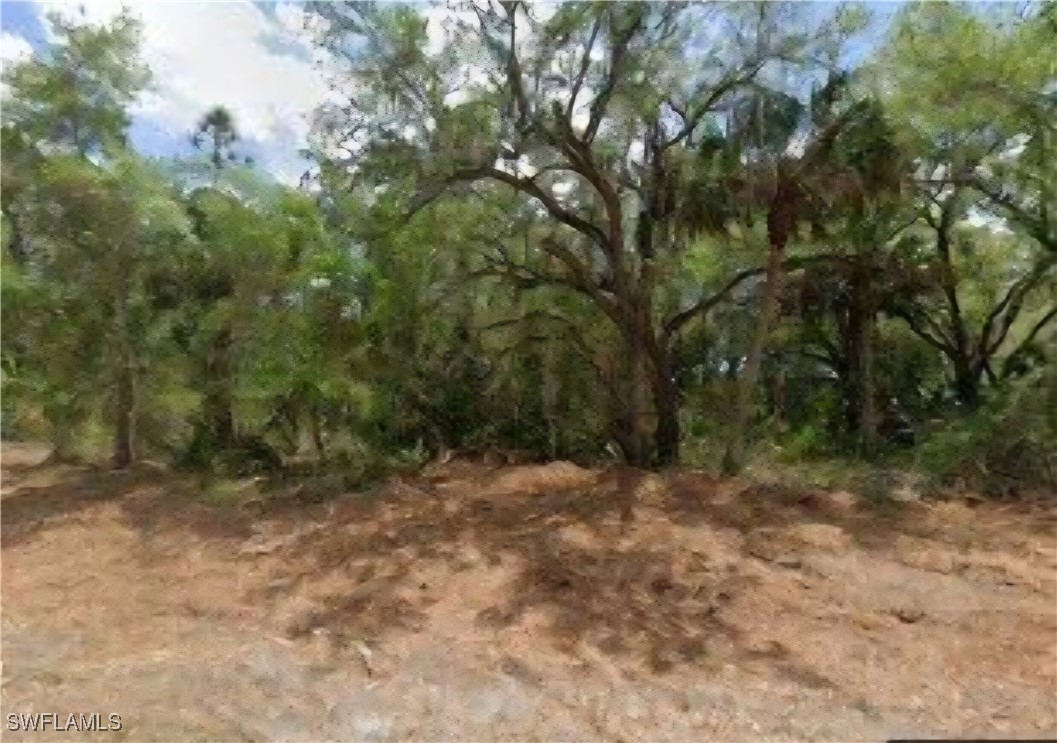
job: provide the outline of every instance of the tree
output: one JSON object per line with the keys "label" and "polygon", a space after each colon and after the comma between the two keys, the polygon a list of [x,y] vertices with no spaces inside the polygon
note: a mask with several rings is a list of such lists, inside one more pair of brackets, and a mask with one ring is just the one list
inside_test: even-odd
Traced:
{"label": "tree", "polygon": [[[165,189],[143,164],[121,150],[129,120],[125,109],[149,80],[149,72],[138,59],[139,24],[125,12],[107,26],[82,26],[53,14],[49,19],[57,39],[45,53],[5,69],[4,144],[12,146],[14,167],[4,169],[4,215],[13,236],[8,245],[47,299],[40,306],[46,314],[29,344],[49,348],[74,365],[61,366],[54,396],[71,404],[50,405],[57,430],[69,425],[68,415],[83,409],[84,382],[70,378],[79,374],[98,383],[93,370],[114,382],[101,385],[113,392],[115,465],[125,467],[135,459],[136,386],[145,333],[142,287],[147,242],[178,230],[163,194]],[[86,157],[109,158],[96,166]],[[105,338],[98,337],[98,328],[108,329]],[[75,340],[80,331],[88,340]]]}
{"label": "tree", "polygon": [[151,167],[132,156],[119,157],[103,168],[74,156],[51,157],[40,170],[32,204],[27,207],[29,230],[38,249],[34,257],[34,281],[48,294],[42,320],[31,341],[38,353],[52,362],[46,373],[44,395],[72,401],[74,408],[58,411],[52,422],[58,429],[78,423],[65,414],[84,409],[92,393],[104,392],[103,404],[112,412],[114,465],[125,468],[136,460],[140,389],[145,374],[151,371],[158,316],[147,287],[155,258],[167,255],[186,237],[186,227],[176,195]]}
{"label": "tree", "polygon": [[125,10],[107,25],[83,25],[58,13],[49,14],[47,19],[55,38],[44,53],[6,68],[3,77],[7,87],[3,116],[4,127],[15,126],[30,142],[84,155],[102,152],[107,147],[124,145],[129,122],[128,107],[149,82],[151,73],[139,58],[141,23]]}
{"label": "tree", "polygon": [[[979,405],[981,379],[999,383],[992,361],[1032,297],[1051,281],[1057,232],[1053,200],[1057,192],[1057,178],[1053,171],[1057,102],[1055,70],[1038,50],[1054,27],[1052,5],[1030,6],[1027,13],[1011,13],[1011,6],[979,12],[957,5],[938,3],[908,7],[901,15],[879,60],[879,88],[901,132],[902,147],[918,160],[917,195],[920,218],[932,230],[933,256],[931,260],[940,306],[921,293],[915,301],[897,301],[892,308],[919,336],[949,358],[957,399],[969,409]],[[981,241],[969,239],[961,221],[990,214],[992,225],[1000,218],[1036,243],[1038,251],[1013,251],[997,260],[1014,269],[1004,288],[998,287],[977,321],[966,316],[962,294],[970,287],[958,265],[965,261],[958,251]],[[1001,240],[984,240],[999,248]]]}
{"label": "tree", "polygon": [[196,149],[202,149],[208,146],[210,159],[215,171],[219,172],[225,162],[234,161],[237,157],[233,150],[233,146],[238,140],[238,134],[233,117],[229,110],[222,106],[216,106],[208,111],[200,121],[191,138],[192,143]]}
{"label": "tree", "polygon": [[127,13],[121,13],[109,26],[80,25],[58,14],[49,14],[47,21],[53,30],[54,41],[39,55],[4,68],[4,103],[0,121],[3,139],[3,191],[0,204],[11,232],[9,247],[17,261],[25,261],[29,247],[18,215],[23,195],[30,191],[39,166],[49,152],[77,153],[82,157],[123,145],[129,121],[126,109],[149,82],[150,74],[138,57],[141,30],[138,21]]}
{"label": "tree", "polygon": [[[632,391],[627,402],[632,430],[621,445],[629,462],[674,462],[680,438],[672,347],[675,334],[714,303],[703,301],[689,308],[672,308],[672,272],[687,239],[675,229],[675,201],[680,175],[701,136],[734,92],[751,82],[770,61],[803,55],[811,41],[833,33],[828,25],[810,39],[779,33],[780,17],[797,12],[788,6],[708,7],[678,4],[564,5],[544,21],[530,5],[519,2],[464,6],[453,40],[436,54],[426,51],[425,23],[410,7],[316,4],[311,9],[328,24],[322,41],[341,57],[351,48],[363,49],[363,58],[349,59],[356,91],[346,116],[324,115],[331,141],[360,148],[358,176],[410,184],[419,208],[457,184],[486,182],[511,188],[524,199],[525,208],[547,215],[554,227],[534,245],[535,260],[528,263],[499,248],[481,256],[489,270],[522,286],[560,286],[586,297],[617,329],[631,367]],[[729,24],[736,29],[735,44],[709,42],[709,24]],[[475,82],[454,93],[467,73]]]}
{"label": "tree", "polygon": [[909,5],[895,22],[890,39],[877,60],[879,87],[891,112],[905,125],[906,145],[922,158],[922,175],[937,187],[947,184],[974,189],[978,207],[1015,224],[1049,252],[1057,251],[1057,215],[1052,205],[1057,197],[1057,180],[1052,165],[1057,149],[1057,77],[1050,56],[1038,53],[1050,43],[1057,22],[1053,3],[1031,3],[1018,10],[1013,4],[978,9],[952,2]]}
{"label": "tree", "polygon": [[1056,260],[1050,253],[1039,255],[1015,238],[1001,238],[986,228],[974,228],[958,222],[958,215],[964,215],[964,191],[956,188],[943,198],[931,196],[931,209],[922,209],[922,220],[932,232],[932,255],[915,259],[926,268],[930,282],[913,293],[893,296],[888,304],[889,311],[903,319],[914,333],[942,353],[949,361],[952,372],[952,385],[959,402],[970,410],[979,404],[983,379],[997,385],[1002,379],[996,372],[994,361],[1023,312],[1043,288],[1054,285]]}
{"label": "tree", "polygon": [[340,98],[318,109],[312,140],[319,173],[294,191],[237,162],[238,124],[222,104],[204,113],[191,138],[202,156],[148,161],[127,147],[128,108],[147,80],[137,54],[138,26],[126,13],[102,27],[55,19],[53,46],[4,72],[0,214],[4,431],[37,435],[43,421],[60,457],[108,451],[120,467],[154,454],[235,473],[307,460],[357,478],[452,451],[517,450],[538,458],[622,459],[640,466],[665,466],[678,458],[741,469],[751,439],[766,437],[788,456],[851,454],[877,461],[897,443],[922,442],[920,462],[936,473],[978,457],[1004,470],[1022,468],[1052,439],[1052,422],[1027,410],[1053,372],[1057,277],[1053,170],[1057,77],[1042,49],[1054,30],[1054,5],[963,6],[933,3],[902,7],[877,45],[847,42],[871,20],[860,8],[782,3],[529,4],[520,0],[475,0],[423,12],[407,4],[313,3],[306,6]]}
{"label": "tree", "polygon": [[[749,112],[736,117],[732,145],[748,152],[744,177],[756,182],[752,189],[762,201],[766,218],[767,266],[757,322],[739,378],[734,424],[722,467],[730,474],[739,471],[744,463],[746,434],[766,343],[780,297],[783,259],[801,221],[811,220],[818,234],[827,220],[836,220],[841,209],[852,208],[852,220],[861,220],[871,199],[886,192],[898,191],[901,175],[887,128],[876,102],[867,98],[848,100],[849,72],[833,70],[824,86],[812,93],[810,105],[805,107],[794,98],[774,92],[756,92],[741,104]],[[864,306],[863,313],[868,316],[872,311]],[[861,239],[852,240],[861,247]],[[860,350],[868,353],[868,344]]]}

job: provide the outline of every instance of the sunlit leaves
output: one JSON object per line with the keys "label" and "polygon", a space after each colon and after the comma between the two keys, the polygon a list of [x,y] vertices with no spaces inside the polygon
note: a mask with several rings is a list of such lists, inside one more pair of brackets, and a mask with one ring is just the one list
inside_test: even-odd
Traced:
{"label": "sunlit leaves", "polygon": [[5,126],[15,126],[39,144],[61,147],[84,153],[97,151],[101,148],[122,143],[129,120],[126,109],[149,81],[149,71],[138,58],[140,24],[130,13],[124,12],[105,26],[80,25],[55,13],[48,19],[57,37],[45,54],[15,64],[4,70],[5,94],[3,117]]}

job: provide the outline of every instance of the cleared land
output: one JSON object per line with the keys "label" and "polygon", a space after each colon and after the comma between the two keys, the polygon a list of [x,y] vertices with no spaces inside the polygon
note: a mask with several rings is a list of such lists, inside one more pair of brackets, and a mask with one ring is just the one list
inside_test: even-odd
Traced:
{"label": "cleared land", "polygon": [[[873,739],[916,736],[1044,737],[1057,735],[1057,516],[1053,507],[952,501],[871,508],[852,495],[712,479],[689,471],[652,474],[630,469],[587,470],[565,462],[497,468],[460,460],[370,491],[311,503],[323,480],[267,499],[248,481],[222,507],[203,504],[200,482],[148,467],[121,474],[44,463],[39,447],[3,444],[3,712],[119,712],[125,726],[120,733],[83,734],[84,739],[166,740],[630,740]],[[74,740],[72,733],[4,733],[7,739]]]}

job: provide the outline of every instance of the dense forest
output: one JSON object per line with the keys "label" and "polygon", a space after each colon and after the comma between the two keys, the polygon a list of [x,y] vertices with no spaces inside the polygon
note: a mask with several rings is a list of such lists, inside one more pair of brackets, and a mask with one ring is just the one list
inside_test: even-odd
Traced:
{"label": "dense forest", "polygon": [[2,276],[3,436],[50,441],[57,459],[109,460],[122,469],[143,458],[238,473],[305,463],[367,477],[456,452],[516,452],[525,457],[661,467],[678,463],[736,473],[755,462],[834,460],[916,468],[936,479],[1003,489],[1053,484],[1057,471],[1057,5],[1046,3],[980,5],[909,3],[880,19],[866,6],[806,3],[532,3],[490,0],[453,4],[439,36],[421,5],[320,2],[304,5],[305,29],[317,46],[333,95],[312,117],[310,165],[298,189],[281,185],[241,152],[238,118],[219,100],[191,133],[195,156],[148,159],[129,145],[130,106],[151,86],[136,18],[128,12],[101,26],[54,17],[50,47],[3,69]]}

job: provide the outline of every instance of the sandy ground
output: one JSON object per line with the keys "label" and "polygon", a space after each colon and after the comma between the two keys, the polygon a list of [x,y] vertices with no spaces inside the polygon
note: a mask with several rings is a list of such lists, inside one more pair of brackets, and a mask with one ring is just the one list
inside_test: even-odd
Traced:
{"label": "sandy ground", "polygon": [[241,505],[204,506],[197,481],[147,467],[121,474],[40,463],[40,448],[3,444],[2,530],[3,713],[119,713],[120,733],[3,733],[6,740],[729,740],[881,740],[894,737],[1054,737],[1057,733],[1057,524],[1053,507],[952,502],[870,508],[851,495],[717,480],[690,472],[591,471],[566,463],[498,468],[458,461],[362,494],[312,504],[305,488],[268,500],[246,482]]}

